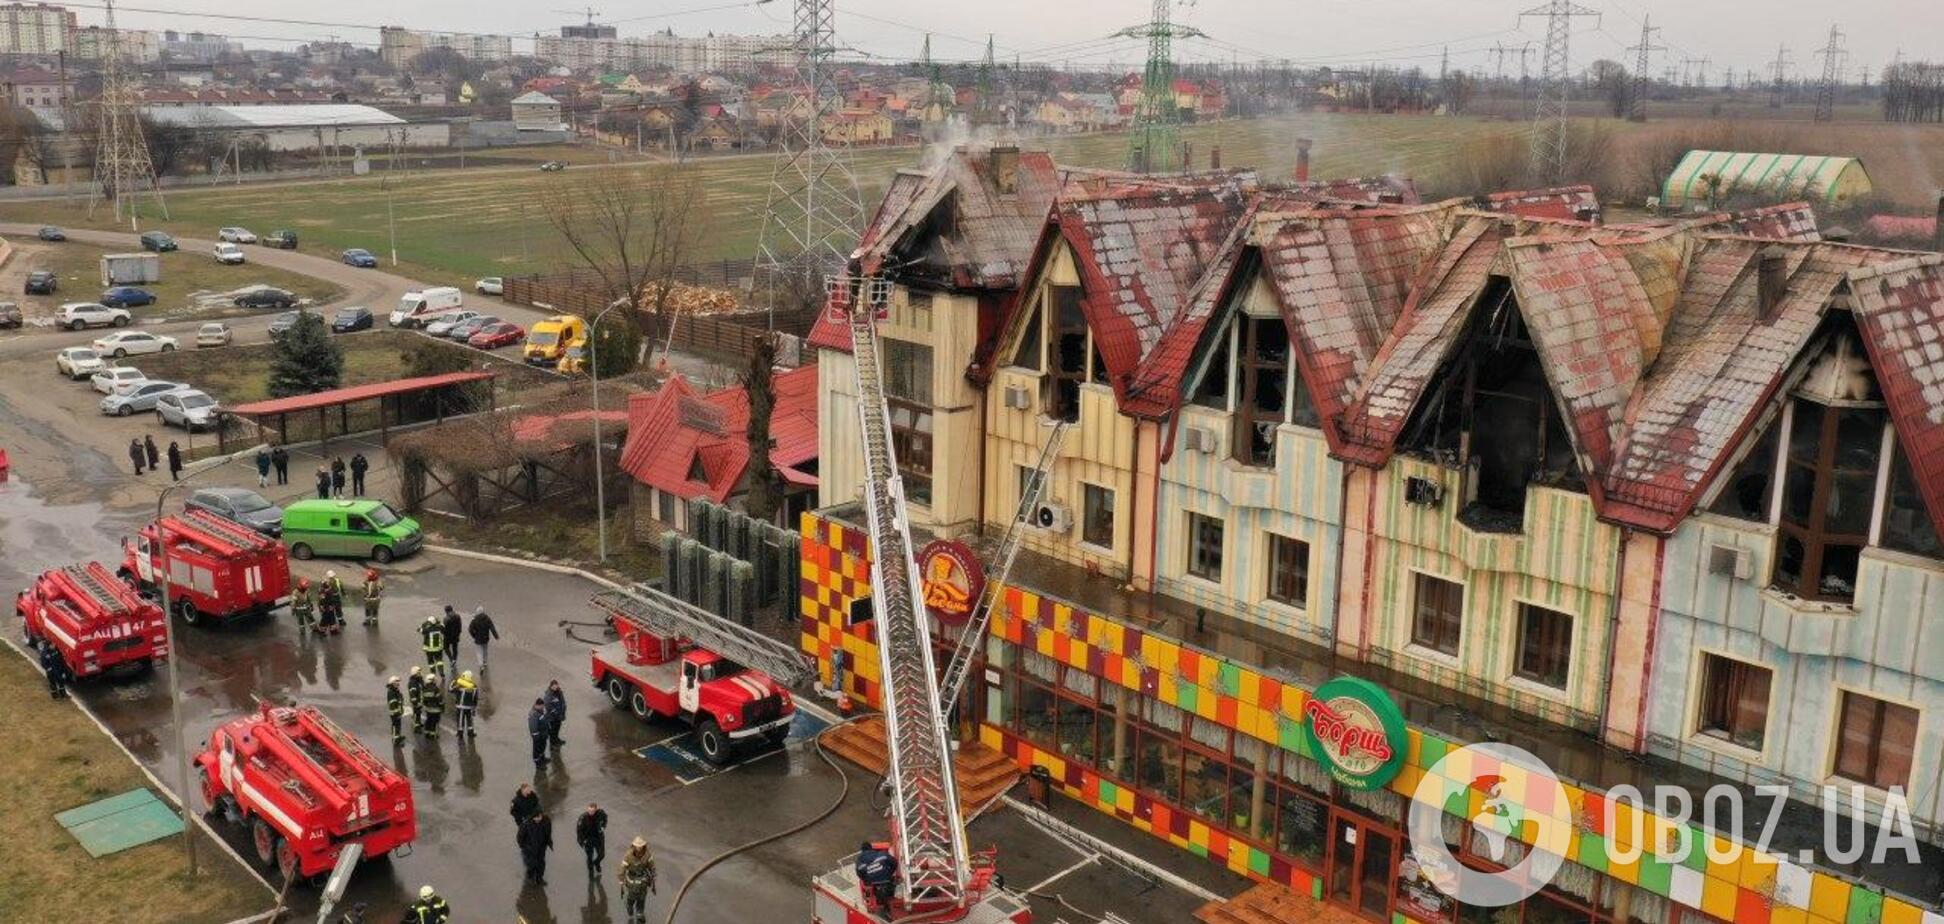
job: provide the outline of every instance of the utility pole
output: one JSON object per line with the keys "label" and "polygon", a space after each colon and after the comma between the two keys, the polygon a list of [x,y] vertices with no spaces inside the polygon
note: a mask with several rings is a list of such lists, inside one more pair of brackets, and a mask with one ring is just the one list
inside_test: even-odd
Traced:
{"label": "utility pole", "polygon": [[1816,53],[1824,58],[1823,76],[1819,88],[1816,112],[1813,120],[1819,122],[1832,121],[1835,97],[1841,64],[1846,52],[1842,46],[1843,35],[1837,25],[1831,25],[1827,45]]}
{"label": "utility pole", "polygon": [[157,181],[138,117],[135,92],[123,76],[120,59],[125,45],[116,26],[113,0],[106,0],[106,46],[101,92],[98,100],[96,173],[89,211],[91,217],[95,207],[104,197],[109,198],[118,222],[126,214],[131,230],[139,230],[138,204],[142,194],[150,194],[165,219],[169,215]]}
{"label": "utility pole", "polygon": [[1178,122],[1179,118],[1173,92],[1174,70],[1171,49],[1173,37],[1197,37],[1205,34],[1195,28],[1171,23],[1171,0],[1154,0],[1150,22],[1121,29],[1115,36],[1147,39],[1149,48],[1144,71],[1141,96],[1136,104],[1129,136],[1129,169],[1135,172],[1171,172],[1180,166]]}
{"label": "utility pole", "polygon": [[1641,34],[1637,44],[1628,49],[1637,52],[1636,65],[1633,77],[1628,116],[1630,121],[1639,122],[1645,121],[1644,107],[1647,94],[1649,78],[1650,56],[1653,51],[1665,50],[1665,46],[1654,44],[1654,34],[1660,30],[1650,25],[1648,19],[1644,17]]}
{"label": "utility pole", "polygon": [[825,145],[821,130],[838,106],[838,95],[829,61],[835,51],[834,0],[795,0],[794,49],[797,59],[797,85],[806,98],[787,111],[758,243],[757,268],[771,275],[772,285],[785,270],[802,271],[807,288],[817,269],[833,271],[843,264],[865,217],[855,174],[847,154]]}
{"label": "utility pole", "polygon": [[1790,62],[1790,51],[1785,45],[1778,48],[1778,54],[1772,65],[1772,81],[1769,108],[1778,109],[1782,106],[1787,69]]}
{"label": "utility pole", "polygon": [[1539,173],[1542,181],[1555,184],[1562,181],[1567,153],[1568,104],[1570,92],[1570,60],[1569,43],[1572,18],[1582,16],[1600,16],[1598,12],[1568,0],[1549,0],[1544,4],[1525,11],[1520,16],[1544,16],[1547,20],[1546,44],[1542,60],[1542,86],[1535,109],[1531,136],[1530,159],[1532,169]]}
{"label": "utility pole", "polygon": [[1695,87],[1702,89],[1707,89],[1707,78],[1708,70],[1711,64],[1711,57],[1704,56],[1696,60],[1697,70],[1695,77]]}

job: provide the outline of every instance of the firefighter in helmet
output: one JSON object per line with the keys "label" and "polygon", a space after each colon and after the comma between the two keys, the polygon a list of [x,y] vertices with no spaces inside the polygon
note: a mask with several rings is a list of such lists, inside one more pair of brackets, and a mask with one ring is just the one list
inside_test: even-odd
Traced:
{"label": "firefighter in helmet", "polygon": [[344,587],[334,570],[328,570],[320,586],[319,599],[320,618],[317,627],[320,633],[336,634],[341,631],[343,616]]}
{"label": "firefighter in helmet", "polygon": [[295,586],[290,607],[297,621],[301,636],[309,633],[313,628],[316,603],[314,592],[308,578],[300,578]]}
{"label": "firefighter in helmet", "polygon": [[364,624],[370,626],[378,624],[381,599],[384,587],[376,568],[368,568],[364,576],[363,591],[364,613]]}
{"label": "firefighter in helmet", "polygon": [[443,678],[444,674],[444,656],[445,648],[443,624],[438,616],[429,614],[419,628],[422,642],[422,649],[429,670]]}
{"label": "firefighter in helmet", "polygon": [[450,908],[445,899],[437,894],[429,884],[420,888],[418,901],[408,908],[405,920],[408,924],[448,924],[451,918]]}
{"label": "firefighter in helmet", "polygon": [[445,693],[437,675],[427,677],[421,691],[422,706],[425,716],[425,735],[429,738],[437,739],[439,722],[445,707]]}
{"label": "firefighter in helmet", "polygon": [[458,738],[476,737],[476,731],[474,727],[474,714],[477,707],[479,692],[471,670],[461,672],[453,682],[450,691],[456,712],[456,721],[455,734]]}
{"label": "firefighter in helmet", "polygon": [[404,741],[402,726],[405,705],[405,695],[400,686],[402,680],[394,674],[388,680],[385,690],[385,697],[391,728],[392,738],[395,743]]}
{"label": "firefighter in helmet", "polygon": [[410,669],[406,692],[413,719],[413,732],[418,733],[424,730],[423,691],[425,680],[420,666],[414,664]]}

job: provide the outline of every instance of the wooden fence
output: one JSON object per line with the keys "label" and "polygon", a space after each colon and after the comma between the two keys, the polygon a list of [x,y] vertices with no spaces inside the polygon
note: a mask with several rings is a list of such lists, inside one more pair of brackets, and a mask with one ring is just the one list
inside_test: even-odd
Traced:
{"label": "wooden fence", "polygon": [[[806,337],[818,314],[816,307],[775,311],[749,311],[703,316],[683,316],[676,320],[671,344],[678,349],[736,358],[747,357],[768,329],[801,338]],[[597,277],[585,269],[552,274],[508,277],[503,281],[503,298],[508,301],[591,318],[606,305],[606,298]],[[684,268],[675,275],[679,282],[735,289],[753,273],[753,260],[737,260],[700,264]]]}

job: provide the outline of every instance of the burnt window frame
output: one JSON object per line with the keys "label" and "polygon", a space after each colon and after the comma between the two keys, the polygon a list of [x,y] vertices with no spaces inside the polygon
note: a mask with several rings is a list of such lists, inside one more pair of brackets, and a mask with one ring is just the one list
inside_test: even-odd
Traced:
{"label": "burnt window frame", "polygon": [[[1078,285],[1058,285],[1049,283],[1046,287],[1042,316],[1047,326],[1045,338],[1046,352],[1043,373],[1043,406],[1048,417],[1072,423],[1078,421],[1081,386],[1090,381],[1095,352],[1090,328],[1086,321],[1083,288]],[[1062,351],[1064,338],[1077,335],[1081,340],[1080,357],[1077,367],[1070,367]]]}
{"label": "burnt window frame", "polygon": [[[1881,502],[1875,514],[1874,522],[1879,524],[1873,539],[1876,546],[1896,553],[1934,560],[1944,560],[1944,536],[1939,536],[1907,453],[1893,435],[1887,469],[1887,480],[1880,489]],[[1892,517],[1900,512],[1914,517],[1917,522],[1913,528],[1907,530],[1893,523]],[[1931,547],[1925,548],[1912,544],[1912,540],[1928,539]],[[1908,495],[1915,503],[1899,503],[1899,496]]]}
{"label": "burnt window frame", "polygon": [[[1280,315],[1257,316],[1244,312],[1237,315],[1232,335],[1234,339],[1233,366],[1230,376],[1231,388],[1237,390],[1231,415],[1232,427],[1231,449],[1233,458],[1242,465],[1259,468],[1273,468],[1276,463],[1277,431],[1289,419],[1291,399],[1292,345],[1285,325]],[[1279,409],[1272,414],[1257,406],[1258,387],[1265,371],[1273,372],[1279,387]],[[1282,355],[1279,362],[1261,359],[1258,349],[1265,328],[1275,331],[1269,339],[1281,343]],[[1270,424],[1266,447],[1257,447],[1255,439],[1256,429],[1259,424]]]}
{"label": "burnt window frame", "polygon": [[[1517,602],[1512,668],[1514,677],[1548,689],[1564,692],[1571,689],[1575,633],[1577,618],[1574,614],[1544,605],[1521,600]],[[1545,632],[1541,638],[1532,638],[1531,616],[1538,613],[1550,614],[1564,620],[1564,632]],[[1534,654],[1535,645],[1549,648],[1536,652],[1541,661],[1537,668],[1528,665],[1528,655]],[[1557,661],[1558,681],[1554,681],[1551,668]]]}
{"label": "burnt window frame", "polygon": [[[1851,604],[1855,595],[1855,577],[1852,573],[1849,593],[1824,592],[1821,585],[1828,553],[1833,549],[1855,548],[1859,563],[1862,553],[1874,544],[1873,530],[1882,507],[1886,460],[1882,439],[1889,425],[1888,411],[1880,402],[1825,402],[1809,395],[1790,395],[1789,425],[1783,439],[1775,488],[1777,501],[1775,562],[1770,578],[1770,587],[1809,601]],[[1864,468],[1836,468],[1843,415],[1866,411],[1877,416],[1878,441],[1869,474],[1869,508],[1860,532],[1832,532],[1829,525],[1829,506],[1838,476],[1859,477]],[[1790,510],[1790,485],[1798,470],[1805,470],[1811,479],[1806,522],[1797,522]],[[1802,544],[1802,557],[1792,583],[1781,571],[1786,547],[1792,541]],[[1807,425],[1817,430],[1814,459],[1806,459],[1796,454],[1797,437]]]}
{"label": "burnt window frame", "polygon": [[[1115,546],[1117,493],[1113,488],[1089,482],[1082,482],[1081,542],[1098,548],[1111,550]],[[1096,538],[1094,531],[1095,496],[1105,497],[1105,526],[1106,534],[1104,538]]]}
{"label": "burnt window frame", "polygon": [[[904,483],[906,500],[929,507],[933,502],[933,471],[936,416],[932,407],[903,399],[886,397],[886,404],[894,457],[899,475]],[[909,423],[900,422],[900,412],[911,414]]]}
{"label": "burnt window frame", "polygon": [[[1774,691],[1775,670],[1771,667],[1713,651],[1702,651],[1697,672],[1696,708],[1691,726],[1693,735],[1758,753],[1765,752]],[[1756,728],[1748,729],[1743,723],[1744,697],[1759,686],[1760,718]],[[1753,735],[1752,743],[1745,738]]]}
{"label": "burnt window frame", "polygon": [[[1430,573],[1413,571],[1410,629],[1410,643],[1422,649],[1450,657],[1459,657],[1462,647],[1466,588],[1463,583]],[[1426,590],[1433,591],[1440,599],[1455,602],[1455,608],[1449,612],[1440,607],[1426,619]]]}

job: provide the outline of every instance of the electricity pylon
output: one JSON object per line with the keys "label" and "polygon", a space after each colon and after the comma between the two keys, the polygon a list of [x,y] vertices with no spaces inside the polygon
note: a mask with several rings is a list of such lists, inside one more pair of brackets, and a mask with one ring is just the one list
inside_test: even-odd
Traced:
{"label": "electricity pylon", "polygon": [[1647,18],[1643,17],[1641,36],[1638,44],[1628,49],[1637,52],[1636,67],[1633,76],[1628,115],[1629,119],[1637,122],[1645,120],[1644,108],[1649,80],[1650,56],[1652,52],[1665,50],[1665,46],[1653,43],[1654,33],[1662,30],[1650,26]]}
{"label": "electricity pylon", "polygon": [[1150,22],[1121,29],[1116,36],[1147,39],[1149,47],[1140,98],[1135,107],[1130,134],[1129,169],[1136,172],[1172,172],[1180,167],[1179,116],[1174,94],[1174,65],[1171,48],[1173,39],[1204,36],[1200,29],[1171,23],[1171,0],[1155,0]]}
{"label": "electricity pylon", "polygon": [[833,0],[796,0],[793,43],[797,61],[797,90],[803,96],[785,113],[781,149],[776,159],[758,244],[757,269],[770,275],[772,283],[786,272],[801,272],[807,279],[816,271],[835,271],[848,257],[865,216],[855,175],[846,153],[827,145],[823,134],[841,101],[829,61],[835,52]]}
{"label": "electricity pylon", "polygon": [[1569,46],[1571,19],[1580,16],[1600,16],[1597,11],[1567,0],[1549,0],[1544,4],[1522,12],[1521,16],[1543,16],[1547,18],[1547,32],[1542,64],[1542,86],[1535,109],[1531,138],[1530,156],[1532,167],[1546,183],[1556,184],[1562,181],[1567,153],[1568,103],[1571,79]]}
{"label": "electricity pylon", "polygon": [[168,215],[137,114],[138,97],[121,70],[122,39],[116,26],[113,0],[106,0],[106,42],[101,91],[97,101],[95,182],[89,208],[89,215],[104,198],[110,200],[117,222],[126,215],[132,230],[139,230],[138,200],[144,195],[150,195],[165,219]]}

